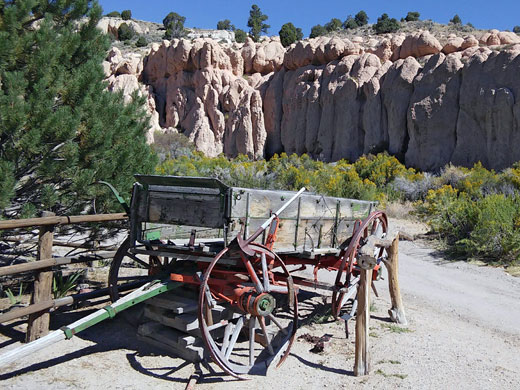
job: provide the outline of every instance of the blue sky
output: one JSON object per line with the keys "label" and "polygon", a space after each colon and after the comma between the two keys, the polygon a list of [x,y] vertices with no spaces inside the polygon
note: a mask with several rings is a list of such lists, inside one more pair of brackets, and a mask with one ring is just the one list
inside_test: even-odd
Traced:
{"label": "blue sky", "polygon": [[419,11],[422,19],[431,19],[436,22],[447,23],[455,14],[459,15],[464,23],[471,22],[476,28],[487,29],[512,30],[515,25],[520,25],[520,0],[495,1],[483,0],[454,0],[448,1],[442,0],[422,2],[416,1],[361,1],[351,2],[336,0],[331,1],[321,0],[264,0],[251,1],[239,0],[197,0],[179,1],[153,0],[98,0],[106,13],[115,10],[131,9],[134,18],[161,23],[166,14],[173,11],[186,17],[185,27],[214,28],[219,20],[228,19],[237,27],[247,31],[247,21],[251,4],[257,4],[264,14],[268,15],[267,24],[270,24],[269,35],[276,35],[284,23],[291,22],[302,29],[306,37],[310,32],[311,27],[317,24],[324,24],[334,17],[344,20],[350,14],[355,15],[361,8],[368,14],[370,23],[374,23],[383,12],[398,19],[405,16],[408,11]]}

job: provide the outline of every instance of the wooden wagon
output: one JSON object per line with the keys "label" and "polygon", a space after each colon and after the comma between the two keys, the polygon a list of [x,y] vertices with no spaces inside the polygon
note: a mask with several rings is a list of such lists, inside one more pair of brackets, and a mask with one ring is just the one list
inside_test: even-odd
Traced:
{"label": "wooden wagon", "polygon": [[[383,212],[376,211],[376,202],[324,196],[307,192],[303,189],[298,192],[231,187],[214,178],[137,175],[129,208],[130,233],[116,253],[109,272],[109,290],[114,304],[87,319],[46,336],[48,340],[68,338],[79,331],[132,305],[164,292],[187,286],[199,292],[197,313],[200,334],[211,357],[224,371],[237,377],[263,369],[272,363],[281,364],[288,354],[296,333],[298,317],[298,291],[300,286],[318,286],[332,291],[332,315],[347,319],[353,315],[355,303],[346,314],[341,311],[345,303],[356,298],[358,275],[357,252],[370,236],[384,237],[387,230],[387,219]],[[317,280],[317,272],[320,268],[336,272],[336,283],[327,285]],[[146,286],[122,298],[122,285],[141,281]],[[298,276],[297,272],[308,266],[314,269],[314,280]],[[373,257],[382,258],[384,249],[377,248]],[[160,284],[150,284],[150,280],[161,280]]]}

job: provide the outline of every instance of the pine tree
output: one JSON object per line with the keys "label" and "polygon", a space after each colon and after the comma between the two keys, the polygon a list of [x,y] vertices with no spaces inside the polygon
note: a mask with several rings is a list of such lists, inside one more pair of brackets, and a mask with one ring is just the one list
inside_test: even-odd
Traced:
{"label": "pine tree", "polygon": [[96,2],[85,0],[18,0],[0,3],[0,205],[4,216],[27,216],[43,209],[61,214],[92,210],[93,199],[98,212],[106,211],[113,205],[112,196],[104,188],[91,184],[100,180],[107,180],[126,193],[131,188],[134,173],[150,172],[153,168],[156,158],[144,139],[149,120],[142,108],[143,101],[135,94],[132,103],[124,104],[122,95],[107,92],[101,63],[108,48],[108,38],[96,28],[102,10]]}
{"label": "pine tree", "polygon": [[268,18],[268,16],[262,13],[259,7],[255,4],[253,4],[250,11],[250,15],[247,26],[250,27],[250,35],[255,42],[259,42],[258,41],[262,32],[267,34],[270,25],[264,23]]}
{"label": "pine tree", "polygon": [[286,47],[299,40],[303,39],[303,33],[301,28],[296,28],[291,22],[287,22],[289,23],[284,24],[279,32],[280,39],[282,46]]}

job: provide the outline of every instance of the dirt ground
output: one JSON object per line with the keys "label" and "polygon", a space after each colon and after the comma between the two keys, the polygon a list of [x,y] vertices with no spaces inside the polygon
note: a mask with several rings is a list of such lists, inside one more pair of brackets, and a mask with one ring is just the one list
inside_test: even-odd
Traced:
{"label": "dirt ground", "polygon": [[[396,388],[415,389],[445,388],[470,389],[519,389],[520,376],[520,278],[514,278],[500,269],[444,260],[441,254],[426,243],[419,240],[400,242],[400,279],[409,327],[403,328],[388,322],[389,297],[385,279],[376,283],[381,297],[373,299],[370,334],[371,352],[371,374],[364,377],[353,377],[354,340],[345,338],[343,323],[329,321],[304,325],[298,331],[299,336],[306,334],[314,336],[331,335],[331,340],[322,353],[309,352],[313,345],[301,338],[296,341],[286,362],[278,369],[270,368],[266,376],[254,376],[246,383],[224,375],[216,364],[194,365],[166,355],[136,339],[136,328],[124,318],[117,318],[100,324],[81,333],[72,339],[60,343],[6,367],[0,367],[1,389],[93,389],[109,387],[115,389],[184,389],[191,375],[201,373],[196,389],[302,389],[343,388],[392,389]],[[16,347],[23,336],[21,321],[14,325],[0,327],[0,353]],[[300,306],[308,314],[307,318],[319,319],[326,308],[322,297],[311,290],[302,297]],[[88,314],[91,308],[78,312],[53,314],[52,327],[58,328]],[[422,226],[408,221],[391,221],[391,225],[411,233],[421,232]],[[319,277],[331,281],[334,275],[326,272]],[[349,327],[354,331],[354,322]]]}

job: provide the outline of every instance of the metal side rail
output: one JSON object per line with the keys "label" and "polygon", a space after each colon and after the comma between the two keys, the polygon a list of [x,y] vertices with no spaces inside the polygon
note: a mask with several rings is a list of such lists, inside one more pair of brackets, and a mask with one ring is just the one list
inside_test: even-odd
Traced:
{"label": "metal side rail", "polygon": [[76,334],[100,322],[113,317],[120,312],[158,295],[179,287],[181,283],[172,281],[164,282],[155,280],[143,286],[113,303],[104,307],[89,315],[73,323],[56,330],[41,338],[4,353],[0,355],[0,368],[4,368],[8,364],[20,358],[28,355],[63,340],[72,338]]}

